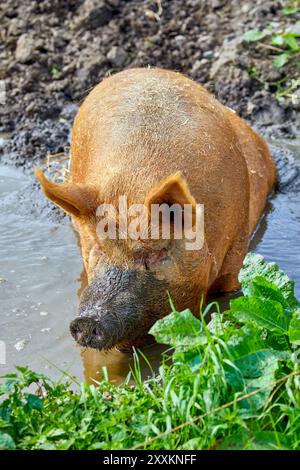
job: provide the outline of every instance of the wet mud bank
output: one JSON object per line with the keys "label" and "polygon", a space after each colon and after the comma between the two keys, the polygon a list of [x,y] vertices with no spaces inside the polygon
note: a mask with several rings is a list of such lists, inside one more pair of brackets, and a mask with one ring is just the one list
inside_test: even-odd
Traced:
{"label": "wet mud bank", "polygon": [[[106,76],[128,67],[155,66],[177,70],[186,74],[209,89],[225,104],[231,107],[264,134],[270,137],[285,135],[291,138],[295,136],[299,100],[293,100],[289,95],[276,100],[274,93],[275,84],[287,75],[293,80],[300,73],[293,65],[280,69],[273,69],[271,51],[242,40],[246,31],[270,27],[288,30],[295,22],[295,18],[282,13],[283,2],[275,0],[174,0],[153,1],[149,0],[73,0],[66,2],[55,0],[36,1],[30,0],[8,0],[0,5],[1,36],[0,55],[0,77],[3,95],[0,118],[0,132],[9,133],[10,137],[1,147],[0,154],[2,161],[29,168],[36,162],[47,155],[69,151],[70,128],[78,107],[91,88]],[[259,80],[248,72],[257,69],[261,71]]]}

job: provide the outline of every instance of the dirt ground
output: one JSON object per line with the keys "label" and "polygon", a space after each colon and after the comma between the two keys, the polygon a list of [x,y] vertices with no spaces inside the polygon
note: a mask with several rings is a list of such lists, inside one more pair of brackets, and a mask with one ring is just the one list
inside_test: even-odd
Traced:
{"label": "dirt ground", "polygon": [[283,76],[284,72],[273,67],[270,51],[260,50],[242,40],[244,32],[254,28],[263,28],[269,25],[287,24],[292,19],[282,14],[282,2],[275,0],[161,0],[70,0],[66,1],[56,0],[7,0],[0,3],[1,32],[0,61],[0,80],[5,89],[5,103],[1,107],[0,132],[8,133],[10,138],[3,143],[0,150],[1,160],[30,168],[33,163],[49,154],[68,152],[71,124],[78,107],[90,89],[104,77],[127,67],[146,66],[156,66],[181,71],[207,87],[224,103],[237,111],[264,134],[271,135],[285,134],[293,138],[299,104],[289,99],[276,100],[271,86],[264,87],[247,71],[258,64],[266,81],[275,82]]}

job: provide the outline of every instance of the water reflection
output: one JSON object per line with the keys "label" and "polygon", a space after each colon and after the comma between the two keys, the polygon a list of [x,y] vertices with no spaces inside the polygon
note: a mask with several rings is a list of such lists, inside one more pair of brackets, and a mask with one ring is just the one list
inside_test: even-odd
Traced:
{"label": "water reflection", "polygon": [[[83,364],[84,378],[87,383],[94,383],[102,378],[102,368],[106,367],[109,380],[113,383],[118,385],[123,383],[131,370],[134,370],[134,358],[132,353],[126,353],[118,351],[116,349],[106,352],[101,352],[91,349],[81,349],[81,356]],[[139,355],[141,378],[145,380],[152,375],[152,371],[157,372],[158,369],[161,362],[161,355],[167,348],[167,346],[155,344],[153,345],[147,346],[141,350],[151,365],[151,369],[142,356]]]}

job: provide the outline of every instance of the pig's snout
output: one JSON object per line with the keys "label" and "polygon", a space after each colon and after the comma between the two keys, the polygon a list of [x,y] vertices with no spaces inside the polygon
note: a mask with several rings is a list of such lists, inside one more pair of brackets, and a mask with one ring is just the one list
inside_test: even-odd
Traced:
{"label": "pig's snout", "polygon": [[100,349],[103,347],[104,333],[102,328],[97,320],[89,317],[82,317],[76,319],[71,322],[70,327],[70,331],[72,335],[76,342],[82,346]]}
{"label": "pig's snout", "polygon": [[[168,311],[168,303],[167,294],[168,286],[161,281],[157,281],[151,273],[112,266],[103,266],[96,274],[94,278],[81,295],[78,317],[70,323],[70,331],[77,343],[85,347],[108,350],[116,346],[134,344],[136,339],[145,336],[152,325],[159,316],[168,312],[161,309],[163,304]],[[160,308],[157,313],[157,308],[153,299],[157,301]]]}

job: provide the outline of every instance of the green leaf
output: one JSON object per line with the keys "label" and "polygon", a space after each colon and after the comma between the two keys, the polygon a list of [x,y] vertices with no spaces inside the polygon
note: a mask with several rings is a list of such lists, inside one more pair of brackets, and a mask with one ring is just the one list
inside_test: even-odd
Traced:
{"label": "green leaf", "polygon": [[265,346],[268,348],[280,351],[290,351],[290,345],[288,340],[288,336],[272,331],[267,331],[265,341]]}
{"label": "green leaf", "polygon": [[43,403],[41,399],[37,396],[32,394],[28,394],[27,397],[27,402],[28,406],[32,409],[41,410],[43,406]]}
{"label": "green leaf", "polygon": [[60,437],[66,434],[66,431],[64,429],[56,428],[57,429],[53,429],[48,432],[47,435],[48,438],[55,438]]}
{"label": "green leaf", "polygon": [[238,330],[244,334],[241,336],[236,336],[231,338],[228,343],[228,348],[230,353],[231,359],[235,360],[240,359],[246,358],[255,353],[262,350],[266,349],[265,344],[260,335],[260,331],[253,327],[244,327]]}
{"label": "green leaf", "polygon": [[9,434],[0,432],[0,450],[11,450],[17,448],[13,439]]}
{"label": "green leaf", "polygon": [[201,322],[194,316],[190,310],[185,310],[181,312],[173,312],[162,319],[157,321],[151,329],[149,333],[154,336],[158,343],[167,344],[173,346],[177,352],[183,352],[195,348],[206,341],[206,338],[203,332],[201,332]]}
{"label": "green leaf", "polygon": [[[249,286],[248,290],[250,295],[256,297],[268,300],[273,300],[279,302],[284,308],[288,310],[289,305],[287,301],[283,295],[280,289],[273,283],[269,281],[262,276],[255,276]],[[291,316],[290,310],[287,314]]]}
{"label": "green leaf", "polygon": [[289,325],[288,335],[290,340],[292,344],[300,345],[300,309],[297,309],[294,313]]}
{"label": "green leaf", "polygon": [[287,15],[291,15],[297,13],[298,11],[298,7],[294,7],[290,6],[291,7],[286,7],[282,9],[283,14]]}
{"label": "green leaf", "polygon": [[270,282],[278,288],[287,302],[291,309],[300,305],[294,294],[294,289],[295,283],[289,279],[287,275],[281,271],[279,267],[274,263],[267,263],[261,255],[254,253],[248,253],[244,261],[243,266],[239,274],[239,281],[241,282],[244,295],[251,295],[251,288],[253,280],[258,276],[265,278],[265,280]]}
{"label": "green leaf", "polygon": [[256,393],[246,398],[240,402],[240,406],[246,410],[251,410],[252,413],[262,408],[268,399],[274,385],[275,375],[279,365],[280,353],[272,350],[261,350],[249,355],[234,361],[234,364],[238,369],[226,365],[226,378],[234,393],[239,392],[243,395],[251,394],[256,391]]}
{"label": "green leaf", "polygon": [[243,39],[248,42],[255,42],[264,38],[267,34],[267,32],[265,31],[261,31],[257,29],[253,29],[255,30],[250,30],[246,32],[243,36]]}
{"label": "green leaf", "polygon": [[291,356],[289,353],[273,350],[267,348],[264,340],[260,337],[259,332],[253,327],[243,327],[242,329],[244,336],[232,338],[228,343],[228,347],[230,355],[230,360],[226,362],[225,368],[227,381],[235,393],[239,391],[245,394],[250,393],[263,387],[265,389],[258,391],[254,396],[242,401],[241,406],[247,409],[251,408],[253,412],[263,407],[273,386],[266,387],[275,380],[275,373],[278,368],[278,361],[286,359]]}
{"label": "green leaf", "polygon": [[45,443],[40,445],[36,448],[39,450],[56,450],[56,448],[54,444],[50,443]]}
{"label": "green leaf", "polygon": [[232,436],[226,438],[217,446],[217,450],[268,450],[289,449],[289,445],[288,440],[284,434],[279,432],[269,431],[261,431],[257,432],[253,432],[250,436],[248,433],[240,434]]}
{"label": "green leaf", "polygon": [[276,36],[272,38],[271,44],[275,46],[283,46],[284,44],[284,39],[282,35],[276,35]]}
{"label": "green leaf", "polygon": [[264,300],[254,297],[241,297],[231,301],[230,304],[234,317],[238,319],[238,320],[247,324],[252,322],[260,327],[265,328],[269,331],[274,331],[278,333],[285,334],[288,332],[289,320],[285,314],[282,306],[279,302],[268,300]]}
{"label": "green leaf", "polygon": [[188,441],[181,446],[181,450],[201,450],[202,446],[203,439],[201,438],[195,437],[197,438],[193,438]]}
{"label": "green leaf", "polygon": [[19,384],[20,383],[19,379],[9,378],[0,386],[0,395],[7,394],[9,395],[13,393],[15,389]]}
{"label": "green leaf", "polygon": [[273,64],[276,68],[280,68],[282,67],[287,63],[290,58],[290,54],[287,52],[285,53],[280,54],[273,60]]}
{"label": "green leaf", "polygon": [[289,444],[287,437],[283,433],[271,431],[258,431],[253,434],[252,441],[250,449],[255,450],[286,450],[290,449]]}
{"label": "green leaf", "polygon": [[284,34],[283,38],[285,42],[288,46],[293,52],[298,52],[300,49],[296,38],[294,34],[292,33],[287,33],[285,34]]}

